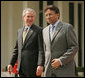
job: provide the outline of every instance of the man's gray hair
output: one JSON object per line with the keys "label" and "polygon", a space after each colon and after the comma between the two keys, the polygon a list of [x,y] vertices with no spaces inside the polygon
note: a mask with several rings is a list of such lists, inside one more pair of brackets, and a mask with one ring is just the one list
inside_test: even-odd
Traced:
{"label": "man's gray hair", "polygon": [[27,8],[23,10],[23,12],[22,16],[26,16],[24,15],[28,12],[33,12],[36,17],[36,13],[33,9],[29,8]]}

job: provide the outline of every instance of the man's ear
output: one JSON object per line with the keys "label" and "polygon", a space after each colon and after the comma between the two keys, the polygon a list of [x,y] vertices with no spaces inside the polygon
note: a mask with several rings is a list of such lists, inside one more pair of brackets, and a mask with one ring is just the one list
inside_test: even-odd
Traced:
{"label": "man's ear", "polygon": [[57,14],[58,18],[60,18],[60,14],[59,13]]}

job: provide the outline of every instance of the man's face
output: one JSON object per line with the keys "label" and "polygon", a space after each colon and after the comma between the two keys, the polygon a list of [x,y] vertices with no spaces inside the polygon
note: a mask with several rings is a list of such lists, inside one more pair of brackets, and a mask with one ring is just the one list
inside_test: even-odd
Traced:
{"label": "man's face", "polygon": [[58,21],[59,17],[59,13],[57,14],[56,15],[55,11],[49,9],[45,12],[45,16],[48,23],[53,24],[57,21]]}
{"label": "man's face", "polygon": [[27,12],[23,18],[27,26],[31,26],[33,24],[35,17],[34,13],[32,12]]}

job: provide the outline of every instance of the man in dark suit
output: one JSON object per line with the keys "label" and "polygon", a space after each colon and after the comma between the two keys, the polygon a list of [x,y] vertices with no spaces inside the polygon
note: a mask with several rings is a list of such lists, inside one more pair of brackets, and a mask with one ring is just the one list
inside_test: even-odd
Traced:
{"label": "man in dark suit", "polygon": [[33,24],[35,17],[36,14],[34,10],[30,8],[28,8],[24,10],[23,13],[23,19],[25,23],[25,26],[19,29],[18,32],[17,38],[16,45],[14,49],[13,55],[10,63],[8,66],[8,70],[10,74],[11,72],[11,70],[15,63],[18,58],[18,65],[17,70],[19,74],[20,77],[34,77],[39,76],[41,75],[43,71],[44,61],[45,58],[44,57],[43,42],[42,32],[42,28]]}

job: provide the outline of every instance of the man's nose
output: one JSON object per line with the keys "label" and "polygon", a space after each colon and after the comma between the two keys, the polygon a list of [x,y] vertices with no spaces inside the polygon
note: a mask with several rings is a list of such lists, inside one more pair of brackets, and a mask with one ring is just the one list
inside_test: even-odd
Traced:
{"label": "man's nose", "polygon": [[32,20],[32,17],[29,17],[28,20]]}

